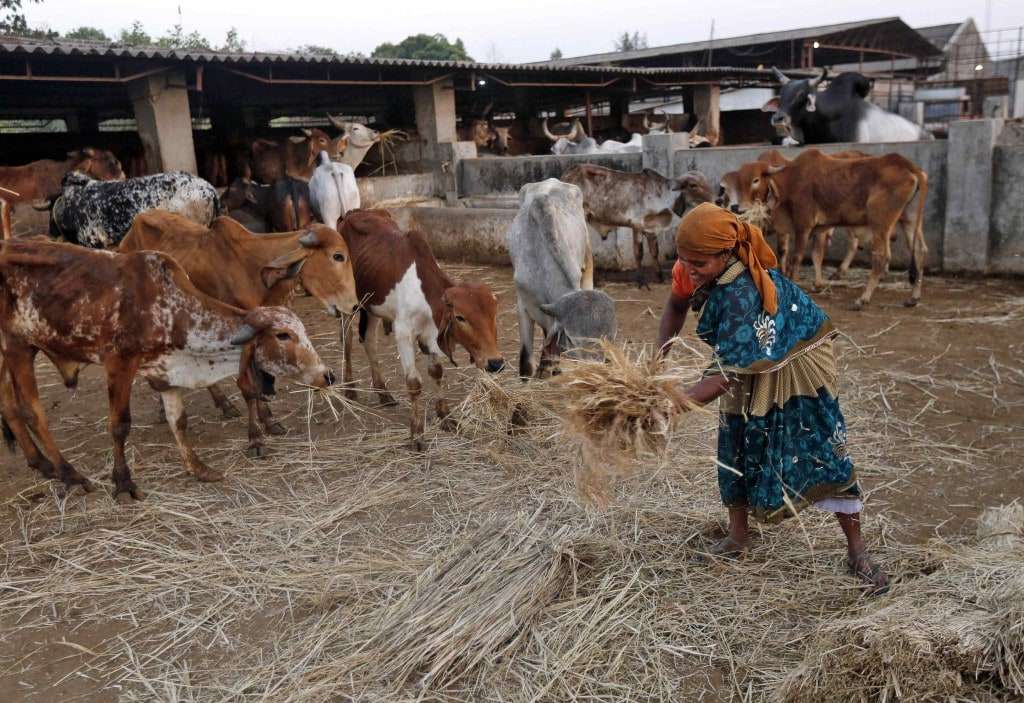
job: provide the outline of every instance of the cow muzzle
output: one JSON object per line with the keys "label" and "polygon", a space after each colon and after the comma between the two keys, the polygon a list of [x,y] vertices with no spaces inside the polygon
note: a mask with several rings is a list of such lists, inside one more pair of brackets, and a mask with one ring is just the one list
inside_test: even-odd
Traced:
{"label": "cow muzzle", "polygon": [[268,400],[276,395],[276,389],[275,384],[276,380],[274,376],[261,369],[256,369],[256,373],[259,385],[261,399]]}
{"label": "cow muzzle", "polygon": [[500,357],[496,358],[488,359],[486,364],[486,368],[487,372],[492,373],[496,373],[502,370],[505,366],[505,362],[503,358]]}

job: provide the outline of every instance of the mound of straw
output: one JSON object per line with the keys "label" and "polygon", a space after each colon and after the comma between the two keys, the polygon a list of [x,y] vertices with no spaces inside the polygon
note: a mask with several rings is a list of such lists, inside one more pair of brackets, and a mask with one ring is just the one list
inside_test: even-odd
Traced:
{"label": "mound of straw", "polygon": [[553,424],[553,412],[548,403],[550,391],[546,384],[534,382],[524,383],[517,378],[500,380],[491,375],[479,374],[474,379],[461,403],[454,408],[450,416],[455,425],[455,432],[465,436],[476,437],[524,435],[528,432],[535,433],[542,427],[550,428]]}
{"label": "mound of straw", "polygon": [[[1024,551],[1017,548],[998,550],[990,540],[981,550],[975,543],[948,550],[939,569],[907,585],[893,596],[851,617],[841,618],[823,626],[810,643],[804,663],[787,674],[777,691],[777,699],[787,703],[799,703],[826,699],[945,701],[957,697],[971,697],[975,687],[982,687],[992,694],[1024,695]],[[989,511],[985,515],[1013,515],[1012,507]]]}
{"label": "mound of straw", "polygon": [[1024,505],[1016,501],[1008,505],[987,508],[978,518],[977,535],[979,542],[983,548],[1005,551],[1016,549],[1024,549]]}
{"label": "mound of straw", "polygon": [[420,575],[413,586],[397,602],[386,606],[377,633],[367,642],[361,654],[374,680],[388,682],[398,690],[414,675],[420,675],[420,684],[424,689],[450,687],[481,665],[505,658],[517,650],[537,616],[576,579],[577,563],[568,524],[551,531],[539,517],[539,510],[532,515],[521,514],[512,520],[496,518],[486,523]]}

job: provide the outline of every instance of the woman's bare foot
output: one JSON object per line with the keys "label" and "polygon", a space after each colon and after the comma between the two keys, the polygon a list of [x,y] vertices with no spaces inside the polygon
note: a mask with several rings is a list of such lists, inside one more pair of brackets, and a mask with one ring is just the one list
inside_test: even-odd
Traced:
{"label": "woman's bare foot", "polygon": [[887,576],[879,565],[873,561],[867,551],[863,551],[847,558],[847,564],[851,574],[858,577],[867,587],[866,591],[868,595],[883,595],[889,591],[889,581]]}

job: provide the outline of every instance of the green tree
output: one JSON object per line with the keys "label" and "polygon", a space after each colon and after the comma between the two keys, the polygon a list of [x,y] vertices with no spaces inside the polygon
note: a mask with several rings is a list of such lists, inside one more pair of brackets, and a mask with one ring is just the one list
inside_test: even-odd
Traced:
{"label": "green tree", "polygon": [[178,49],[189,49],[212,50],[209,41],[196,31],[185,34],[181,23],[174,25],[170,31],[161,38],[157,40],[156,45],[163,48]]}
{"label": "green tree", "polygon": [[627,30],[619,37],[614,41],[615,51],[624,52],[648,48],[648,44],[646,34],[642,34],[635,30],[631,35]]}
{"label": "green tree", "polygon": [[295,51],[298,53],[322,56],[339,56],[338,52],[334,49],[329,47],[312,44],[299,46]]}
{"label": "green tree", "polygon": [[246,42],[240,39],[237,29],[233,26],[228,30],[224,44],[219,49],[220,51],[237,52],[244,52],[246,48]]}
{"label": "green tree", "polygon": [[386,43],[381,44],[374,49],[371,56],[377,58],[394,58],[419,59],[473,61],[473,58],[469,56],[461,39],[457,38],[453,44],[442,34],[429,35],[425,34],[418,34],[407,37],[398,44]]}
{"label": "green tree", "polygon": [[154,40],[144,29],[142,23],[136,20],[132,24],[128,29],[122,29],[119,35],[118,43],[127,46],[150,46],[154,45]]}
{"label": "green tree", "polygon": [[72,39],[109,42],[110,38],[105,33],[102,29],[88,26],[81,26],[63,35],[65,39]]}
{"label": "green tree", "polygon": [[563,54],[561,50],[556,47],[550,54],[550,60],[555,61],[553,60],[558,60],[563,58]]}
{"label": "green tree", "polygon": [[[33,32],[40,32],[40,30],[30,30],[27,25],[22,9],[23,0],[0,0],[0,33],[17,34],[23,36],[31,36]],[[30,2],[41,2],[41,0],[27,0]]]}

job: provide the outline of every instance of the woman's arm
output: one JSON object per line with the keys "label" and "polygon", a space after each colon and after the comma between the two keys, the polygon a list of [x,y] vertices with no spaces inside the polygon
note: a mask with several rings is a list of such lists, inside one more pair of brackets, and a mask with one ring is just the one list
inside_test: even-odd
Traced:
{"label": "woman's arm", "polygon": [[688,310],[689,299],[670,293],[660,321],[657,345],[660,354],[666,354],[671,345],[666,346],[671,339],[678,335],[685,322]]}
{"label": "woman's arm", "polygon": [[685,409],[692,404],[705,405],[716,399],[728,391],[734,382],[722,374],[716,374],[705,378],[685,390],[674,388],[670,390],[674,401],[680,408]]}

